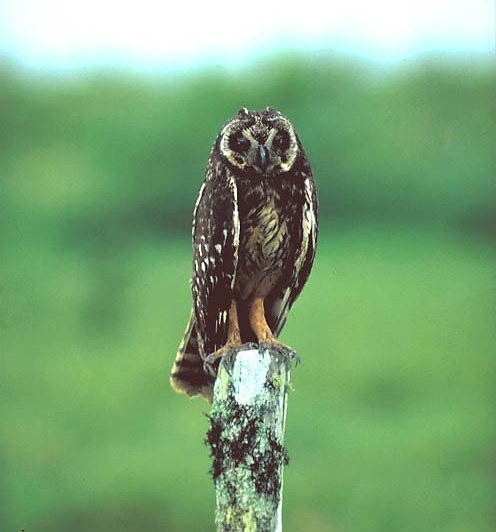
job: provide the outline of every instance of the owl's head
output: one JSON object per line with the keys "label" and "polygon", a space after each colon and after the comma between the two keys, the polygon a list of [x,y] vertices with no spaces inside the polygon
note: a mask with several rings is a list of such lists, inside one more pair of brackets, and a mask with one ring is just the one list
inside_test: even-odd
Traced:
{"label": "owl's head", "polygon": [[279,112],[270,108],[260,111],[249,111],[244,107],[238,113],[226,123],[219,134],[216,145],[220,153],[233,167],[246,171],[253,171],[257,174],[264,175],[272,175],[289,171],[297,158],[300,149],[298,139],[292,124],[288,119]]}

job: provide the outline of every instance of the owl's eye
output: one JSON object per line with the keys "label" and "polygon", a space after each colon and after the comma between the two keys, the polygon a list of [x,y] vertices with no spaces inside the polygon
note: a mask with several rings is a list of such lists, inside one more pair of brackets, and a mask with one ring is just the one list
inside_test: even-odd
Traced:
{"label": "owl's eye", "polygon": [[244,136],[243,136],[242,132],[237,132],[232,135],[229,140],[229,147],[234,151],[238,153],[245,153],[250,146],[250,141]]}
{"label": "owl's eye", "polygon": [[274,137],[272,143],[273,148],[277,150],[285,151],[289,148],[290,140],[289,134],[285,131],[281,129]]}

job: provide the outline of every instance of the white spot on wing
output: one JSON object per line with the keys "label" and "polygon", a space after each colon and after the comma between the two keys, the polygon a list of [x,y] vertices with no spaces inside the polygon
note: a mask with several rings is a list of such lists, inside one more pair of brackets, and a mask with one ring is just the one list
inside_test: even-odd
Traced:
{"label": "white spot on wing", "polygon": [[[229,178],[229,184],[232,191],[233,197],[233,228],[234,266],[234,274],[231,281],[231,289],[234,289],[238,259],[239,240],[240,236],[240,223],[238,207],[238,195],[237,186],[233,177],[231,175]],[[227,237],[227,230],[226,232],[226,239]]]}
{"label": "white spot on wing", "polygon": [[206,184],[204,181],[201,187],[195,204],[194,211],[192,229],[192,235],[194,235],[195,227],[195,221],[197,217],[197,211],[201,200],[203,195]]}
{"label": "white spot on wing", "polygon": [[302,239],[300,247],[300,251],[295,262],[295,268],[296,272],[299,272],[302,266],[308,250],[309,239],[313,226],[312,222],[314,222],[315,218],[312,205],[312,191],[309,177],[305,181],[305,202],[303,206],[302,226]]}
{"label": "white spot on wing", "polygon": [[283,297],[281,301],[280,307],[283,309],[284,309],[287,307],[289,299],[291,293],[291,289],[289,286],[285,291]]}

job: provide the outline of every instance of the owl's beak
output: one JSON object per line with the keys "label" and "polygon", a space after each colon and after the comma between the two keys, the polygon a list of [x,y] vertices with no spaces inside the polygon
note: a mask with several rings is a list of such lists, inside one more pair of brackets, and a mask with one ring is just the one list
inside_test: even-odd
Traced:
{"label": "owl's beak", "polygon": [[261,144],[258,146],[258,150],[256,156],[256,165],[262,172],[267,169],[268,166],[270,162],[270,158],[268,156],[266,148]]}

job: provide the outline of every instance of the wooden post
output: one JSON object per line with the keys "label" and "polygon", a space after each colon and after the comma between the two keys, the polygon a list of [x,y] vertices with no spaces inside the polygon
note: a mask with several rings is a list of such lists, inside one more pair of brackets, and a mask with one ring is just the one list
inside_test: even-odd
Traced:
{"label": "wooden post", "polygon": [[290,373],[291,352],[286,356],[279,351],[250,349],[228,355],[222,359],[215,385],[213,403],[210,418],[211,425],[207,435],[207,441],[210,446],[213,460],[212,472],[216,490],[216,523],[218,531],[247,532],[282,531],[282,469],[289,461],[283,442]]}

